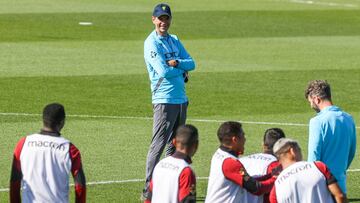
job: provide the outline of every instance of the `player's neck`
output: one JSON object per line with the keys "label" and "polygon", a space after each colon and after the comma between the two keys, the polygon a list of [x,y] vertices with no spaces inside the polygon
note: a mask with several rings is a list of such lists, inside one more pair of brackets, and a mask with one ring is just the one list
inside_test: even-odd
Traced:
{"label": "player's neck", "polygon": [[168,32],[162,32],[158,30],[156,30],[157,35],[162,36],[160,37],[164,37],[168,36]]}
{"label": "player's neck", "polygon": [[241,152],[234,147],[235,146],[223,144],[219,147],[222,149],[222,150],[227,152],[235,156],[237,156],[241,155]]}
{"label": "player's neck", "polygon": [[284,159],[286,160],[281,160],[281,164],[283,168],[284,169],[285,169],[298,161],[291,159]]}
{"label": "player's neck", "polygon": [[186,155],[188,156],[189,154],[189,150],[185,148],[181,149],[177,148],[176,151]]}
{"label": "player's neck", "polygon": [[40,130],[47,132],[51,132],[60,134],[60,131],[58,130],[53,129],[49,127],[43,126],[44,127]]}
{"label": "player's neck", "polygon": [[319,105],[319,109],[322,110],[328,107],[333,105],[333,103],[331,101],[327,100],[323,100]]}
{"label": "player's neck", "polygon": [[266,148],[266,150],[264,147],[263,153],[266,154],[274,155],[273,151]]}

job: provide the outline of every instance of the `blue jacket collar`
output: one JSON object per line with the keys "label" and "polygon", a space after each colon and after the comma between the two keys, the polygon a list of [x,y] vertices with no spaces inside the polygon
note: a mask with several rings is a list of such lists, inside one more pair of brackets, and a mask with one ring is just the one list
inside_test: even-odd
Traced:
{"label": "blue jacket collar", "polygon": [[155,29],[153,32],[153,37],[154,35],[155,39],[160,41],[164,39],[166,39],[171,35],[169,33],[165,36],[158,35]]}
{"label": "blue jacket collar", "polygon": [[342,110],[340,108],[334,105],[332,105],[327,107],[326,107],[323,109],[318,113],[316,114],[319,115],[325,113],[323,112],[333,111],[337,111]]}

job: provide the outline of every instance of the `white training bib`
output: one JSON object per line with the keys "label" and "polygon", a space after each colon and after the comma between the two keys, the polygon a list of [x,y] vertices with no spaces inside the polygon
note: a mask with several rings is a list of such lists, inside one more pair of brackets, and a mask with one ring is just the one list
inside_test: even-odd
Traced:
{"label": "white training bib", "polygon": [[[276,157],[270,154],[260,153],[256,153],[258,154],[253,154],[246,156],[242,157],[239,159],[240,161],[243,165],[250,176],[255,177],[260,177],[266,175],[269,165],[274,162],[277,161]],[[248,202],[255,203],[263,203],[263,195],[258,196],[246,191]]]}
{"label": "white training bib", "polygon": [[310,203],[314,202],[319,203],[332,203],[333,200],[329,191],[326,183],[326,179],[324,175],[317,167],[313,162],[309,162],[301,161],[302,162],[297,162],[282,171],[275,182],[276,196],[278,203],[294,203],[292,202]]}
{"label": "white training bib", "polygon": [[185,160],[176,158],[169,156],[160,161],[155,167],[153,172],[152,179],[153,188],[152,197],[151,201],[155,203],[178,203],[179,178],[182,171],[187,167],[192,167]]}
{"label": "white training bib", "polygon": [[23,175],[22,184],[22,202],[48,202],[67,203],[69,200],[69,175],[71,171],[71,160],[69,152],[70,143],[66,138],[46,135],[35,134],[27,136],[22,149],[20,157],[21,169]]}
{"label": "white training bib", "polygon": [[222,168],[225,159],[230,158],[236,159],[238,158],[220,149],[218,149],[213,156],[211,162],[210,174],[208,183],[207,192],[205,203],[227,203],[246,202],[246,191],[239,185],[229,180],[224,176]]}

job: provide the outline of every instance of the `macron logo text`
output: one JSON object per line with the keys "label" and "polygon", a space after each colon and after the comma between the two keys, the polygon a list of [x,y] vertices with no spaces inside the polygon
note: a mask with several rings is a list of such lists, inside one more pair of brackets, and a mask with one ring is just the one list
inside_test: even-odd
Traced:
{"label": "macron logo text", "polygon": [[29,141],[28,143],[28,147],[48,147],[58,150],[65,151],[65,146],[63,144],[53,143],[55,142],[43,141]]}

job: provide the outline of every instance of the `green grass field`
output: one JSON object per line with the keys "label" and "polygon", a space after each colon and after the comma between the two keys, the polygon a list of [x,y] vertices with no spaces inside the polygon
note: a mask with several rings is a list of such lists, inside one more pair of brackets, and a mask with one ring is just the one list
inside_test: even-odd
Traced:
{"label": "green grass field", "polygon": [[[152,112],[149,82],[143,58],[143,41],[152,30],[151,17],[152,10],[157,1],[133,0],[98,0],[72,1],[30,0],[23,2],[8,0],[0,0],[0,133],[2,145],[0,149],[0,202],[8,202],[8,189],[13,148],[20,137],[39,131],[42,125],[40,113],[47,103],[56,101],[65,104],[68,117],[62,136],[70,139],[81,151],[88,184],[87,202],[138,202],[145,174],[145,161],[152,130]],[[287,136],[299,140],[306,157],[308,134],[307,122],[315,115],[304,98],[304,89],[308,81],[314,79],[326,79],[331,83],[334,103],[353,115],[358,126],[360,126],[360,0],[316,0],[312,1],[290,0],[233,0],[183,1],[167,0],[173,10],[173,22],[170,32],[177,34],[196,62],[197,68],[191,75],[187,88],[190,103],[187,122],[197,126],[200,133],[200,147],[192,163],[198,177],[208,177],[211,157],[218,146],[216,131],[221,121],[230,120],[243,121],[246,134],[246,154],[260,151],[263,132],[270,127],[282,127]],[[358,152],[348,172],[348,196],[351,202],[360,202],[360,161]],[[199,179],[197,190],[200,203],[206,194],[207,179]],[[93,26],[81,26],[78,22],[92,22]],[[75,201],[71,190],[71,202]],[[102,182],[116,181],[107,185]]]}

